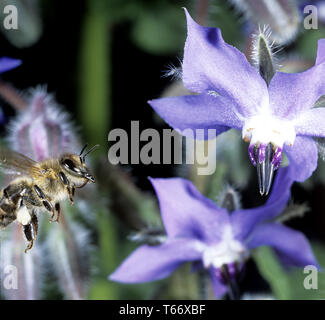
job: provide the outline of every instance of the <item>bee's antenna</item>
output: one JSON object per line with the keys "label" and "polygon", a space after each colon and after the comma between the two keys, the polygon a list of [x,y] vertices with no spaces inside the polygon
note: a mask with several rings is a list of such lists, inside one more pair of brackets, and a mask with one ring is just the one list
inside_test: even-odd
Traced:
{"label": "bee's antenna", "polygon": [[86,153],[82,158],[83,162],[85,162],[85,159],[87,155],[97,149],[100,145],[98,144],[94,146],[86,152]]}
{"label": "bee's antenna", "polygon": [[80,161],[82,164],[84,161],[84,157],[82,157],[83,152],[84,152],[88,145],[87,143],[82,149],[79,155]]}
{"label": "bee's antenna", "polygon": [[86,144],[82,149],[79,155],[81,157],[86,148],[87,148],[88,144]]}

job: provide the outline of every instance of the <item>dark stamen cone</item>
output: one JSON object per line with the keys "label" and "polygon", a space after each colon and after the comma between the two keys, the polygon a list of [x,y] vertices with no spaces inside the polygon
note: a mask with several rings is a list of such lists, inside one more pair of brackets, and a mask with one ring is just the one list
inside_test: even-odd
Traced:
{"label": "dark stamen cone", "polygon": [[259,156],[259,150],[262,146],[256,147],[254,148],[254,152],[257,169],[258,180],[259,186],[259,190],[261,195],[266,195],[269,193],[271,186],[274,173],[275,169],[274,164],[272,164],[272,160],[274,156],[274,150],[272,144],[268,144],[265,148],[265,156],[262,160]]}

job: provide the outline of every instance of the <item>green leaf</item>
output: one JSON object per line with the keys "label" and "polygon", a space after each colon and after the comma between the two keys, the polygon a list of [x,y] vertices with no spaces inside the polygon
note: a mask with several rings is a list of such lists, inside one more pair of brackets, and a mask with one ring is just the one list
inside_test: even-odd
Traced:
{"label": "green leaf", "polygon": [[[325,274],[321,271],[318,272],[318,289],[306,289],[304,286],[304,280],[310,273],[304,273],[304,268],[293,268],[286,271],[271,248],[267,247],[260,247],[254,252],[253,257],[263,278],[269,283],[273,294],[276,299],[297,300],[316,300],[325,298]],[[322,245],[317,243],[313,243],[312,246],[314,253],[321,267],[325,267],[325,247]]]}
{"label": "green leaf", "polygon": [[316,57],[317,47],[318,40],[324,38],[325,36],[325,29],[323,26],[319,26],[319,29],[315,30],[314,29],[308,30],[305,31],[299,38],[297,44],[297,53],[301,55],[303,57],[307,59],[311,59],[314,63]]}
{"label": "green leaf", "polygon": [[290,299],[291,295],[291,289],[290,282],[286,273],[275,255],[273,251],[270,247],[260,247],[254,252],[253,257],[263,278],[268,282],[274,295],[276,299],[284,299],[282,300]]}
{"label": "green leaf", "polygon": [[[323,271],[318,272],[318,289],[305,289],[303,284],[306,277],[310,273],[304,273],[302,269],[297,269],[289,275],[290,282],[292,290],[292,294],[291,299],[312,300],[317,300],[325,298],[325,275]],[[314,253],[320,265],[324,268],[325,264],[325,247],[317,242],[312,245]]]}
{"label": "green leaf", "polygon": [[208,12],[208,16],[207,23],[204,25],[211,27],[217,27],[221,29],[223,38],[227,43],[237,46],[239,46],[242,44],[241,29],[240,19],[238,19],[238,14],[233,11],[227,2],[228,1],[220,0],[210,0],[210,6]]}

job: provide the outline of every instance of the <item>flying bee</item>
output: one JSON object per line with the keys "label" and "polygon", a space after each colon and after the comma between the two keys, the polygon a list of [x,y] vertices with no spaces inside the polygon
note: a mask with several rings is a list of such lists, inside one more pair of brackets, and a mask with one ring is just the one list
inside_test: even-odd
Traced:
{"label": "flying bee", "polygon": [[16,220],[22,225],[24,233],[28,243],[25,253],[32,248],[33,244],[36,239],[38,227],[37,213],[41,208],[51,213],[51,217],[50,221],[58,221],[60,214],[60,202],[68,198],[73,205],[75,188],[83,188],[88,182],[95,183],[95,179],[90,173],[85,163],[85,159],[88,154],[98,148],[97,144],[86,152],[87,144],[81,151],[79,155],[70,153],[64,153],[59,157],[37,162],[29,158],[22,154],[9,150],[0,150],[0,167],[5,172],[17,176],[9,185],[0,191],[0,229],[4,228],[12,222]]}

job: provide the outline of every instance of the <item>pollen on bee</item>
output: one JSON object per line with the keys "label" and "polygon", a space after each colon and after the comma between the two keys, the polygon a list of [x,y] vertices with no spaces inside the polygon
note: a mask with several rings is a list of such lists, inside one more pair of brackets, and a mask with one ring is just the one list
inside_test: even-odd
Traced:
{"label": "pollen on bee", "polygon": [[21,223],[23,225],[27,225],[31,221],[31,217],[26,207],[24,206],[18,210],[17,215],[17,221]]}

